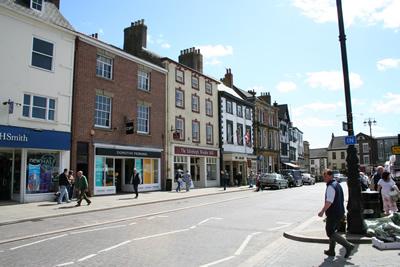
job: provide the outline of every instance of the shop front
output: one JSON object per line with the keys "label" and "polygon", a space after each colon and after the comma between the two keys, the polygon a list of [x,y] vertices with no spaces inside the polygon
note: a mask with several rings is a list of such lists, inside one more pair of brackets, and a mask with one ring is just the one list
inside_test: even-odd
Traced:
{"label": "shop front", "polygon": [[173,164],[173,171],[174,175],[178,170],[182,170],[185,174],[188,170],[190,172],[193,183],[195,187],[210,187],[219,186],[219,150],[217,149],[200,148],[196,147],[178,146],[174,145]]}
{"label": "shop front", "polygon": [[141,182],[138,187],[139,191],[152,191],[161,190],[161,149],[106,145],[102,144],[95,144],[94,175],[93,181],[94,185],[94,195],[98,195],[115,194],[119,192],[133,192],[133,187],[131,182],[133,171],[136,167],[137,172],[140,174]]}
{"label": "shop front", "polygon": [[0,126],[0,200],[13,200],[22,203],[52,200],[54,199],[54,194],[58,189],[58,175],[62,172],[63,168],[69,168],[70,148],[70,140],[71,136],[69,132],[52,131],[10,126]]}

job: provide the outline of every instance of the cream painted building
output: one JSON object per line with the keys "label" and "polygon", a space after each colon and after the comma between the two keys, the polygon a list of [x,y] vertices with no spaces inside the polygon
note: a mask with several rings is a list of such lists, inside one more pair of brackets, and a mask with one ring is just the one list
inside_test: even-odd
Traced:
{"label": "cream painted building", "polygon": [[202,73],[202,56],[199,50],[191,48],[181,51],[178,62],[168,58],[162,59],[166,69],[168,70],[166,107],[167,105],[166,120],[167,124],[166,131],[166,155],[167,177],[173,181],[177,170],[189,171],[191,175],[193,183],[195,187],[211,187],[219,185],[219,159],[220,155],[218,138],[219,134],[218,109],[218,81]]}
{"label": "cream painted building", "polygon": [[32,1],[0,0],[0,41],[1,45],[0,56],[1,60],[0,67],[1,78],[0,113],[0,171],[1,175],[0,198],[4,200],[15,200],[21,203],[54,199],[54,192],[58,190],[57,175],[65,168],[69,168],[70,153],[72,92],[75,38],[72,27],[59,11],[59,1]]}

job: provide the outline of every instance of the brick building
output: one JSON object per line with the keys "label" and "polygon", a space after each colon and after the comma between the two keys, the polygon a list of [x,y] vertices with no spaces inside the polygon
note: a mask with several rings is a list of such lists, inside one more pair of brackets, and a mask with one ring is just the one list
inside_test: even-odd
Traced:
{"label": "brick building", "polygon": [[149,57],[153,62],[141,59],[127,52],[133,52],[129,48],[136,47],[138,39],[126,38],[139,27],[143,28],[143,22],[138,21],[125,29],[125,51],[103,42],[97,39],[97,34],[90,36],[78,34],[76,41],[73,110],[71,161],[71,168],[75,170],[83,170],[89,181],[89,188],[95,195],[106,194],[114,194],[118,192],[129,192],[133,190],[130,181],[134,167],[138,170],[141,175],[142,180],[138,191],[160,190],[165,181],[161,181],[164,173],[163,164],[164,158],[163,154],[165,126],[165,82],[167,70],[157,65],[157,57]]}

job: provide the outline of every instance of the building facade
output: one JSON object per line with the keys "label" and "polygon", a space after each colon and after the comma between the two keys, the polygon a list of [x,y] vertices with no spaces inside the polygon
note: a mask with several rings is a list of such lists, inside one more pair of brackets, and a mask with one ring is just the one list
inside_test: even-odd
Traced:
{"label": "building facade", "polygon": [[392,151],[391,150],[392,146],[399,145],[398,140],[398,136],[386,136],[384,137],[379,137],[375,138],[377,143],[377,165],[379,165],[384,166],[387,161],[389,161],[390,156],[392,155]]}
{"label": "building facade", "polygon": [[279,121],[279,126],[280,132],[279,130],[280,146],[280,162],[281,164],[280,169],[286,169],[287,167],[286,163],[290,163],[289,150],[290,143],[289,139],[289,135],[291,126],[291,124],[288,107],[286,103],[281,105],[276,105],[279,109],[278,115]]}
{"label": "building facade", "polygon": [[219,98],[220,132],[220,140],[221,148],[222,168],[228,172],[230,179],[230,183],[234,184],[236,174],[240,172],[243,177],[247,177],[250,169],[248,167],[254,157],[253,154],[253,123],[252,119],[253,109],[253,105],[240,96],[231,88],[223,84],[218,84]]}
{"label": "building facade", "polygon": [[165,67],[168,72],[167,81],[167,111],[164,117],[166,121],[166,155],[167,177],[173,181],[178,170],[189,171],[195,187],[211,187],[219,185],[219,173],[220,165],[219,160],[220,154],[219,150],[218,91],[217,86],[219,82],[212,78],[203,74],[203,69],[202,56],[199,50],[191,48],[180,51],[179,63],[169,58],[163,58],[162,60]]}
{"label": "building facade", "polygon": [[324,169],[328,168],[328,153],[327,148],[317,148],[315,149],[310,149],[310,173],[316,177],[320,181],[322,181],[322,177]]}
{"label": "building facade", "polygon": [[361,171],[367,174],[372,174],[374,169],[374,166],[376,166],[378,153],[377,152],[377,144],[376,140],[368,135],[361,133],[360,133],[356,135],[357,144],[355,146],[359,160],[359,165],[360,171]]}
{"label": "building facade", "polygon": [[65,168],[69,168],[70,158],[72,89],[73,80],[75,38],[72,27],[59,11],[59,1],[9,1],[1,0],[0,5],[0,41],[2,48],[0,52],[1,61],[0,66],[1,75],[0,84],[1,91],[0,102],[0,154],[0,198],[4,200],[14,200],[22,203],[54,199],[54,194],[58,189],[58,174]]}
{"label": "building facade", "polygon": [[327,150],[328,156],[328,168],[332,169],[333,170],[338,170],[342,173],[346,173],[347,165],[346,161],[347,153],[347,145],[345,145],[345,136],[337,136],[337,137],[332,134],[331,140]]}
{"label": "building facade", "polygon": [[131,179],[134,167],[139,172],[141,179],[138,191],[160,190],[165,182],[163,169],[165,138],[165,128],[166,70],[159,65],[137,57],[127,52],[131,48],[137,46],[141,40],[128,38],[130,33],[146,29],[142,21],[137,21],[125,29],[124,51],[98,40],[96,35],[89,36],[78,34],[76,45],[76,52],[73,115],[71,158],[71,168],[83,171],[88,178],[89,186],[94,195],[113,194],[120,192],[132,192]]}

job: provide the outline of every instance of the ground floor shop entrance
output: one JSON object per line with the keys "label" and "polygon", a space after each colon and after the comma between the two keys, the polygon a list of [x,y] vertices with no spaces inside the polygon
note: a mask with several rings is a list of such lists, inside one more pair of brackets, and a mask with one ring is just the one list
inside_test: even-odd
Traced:
{"label": "ground floor shop entrance", "polygon": [[10,200],[11,198],[12,187],[13,179],[13,152],[7,151],[0,151],[0,200]]}

